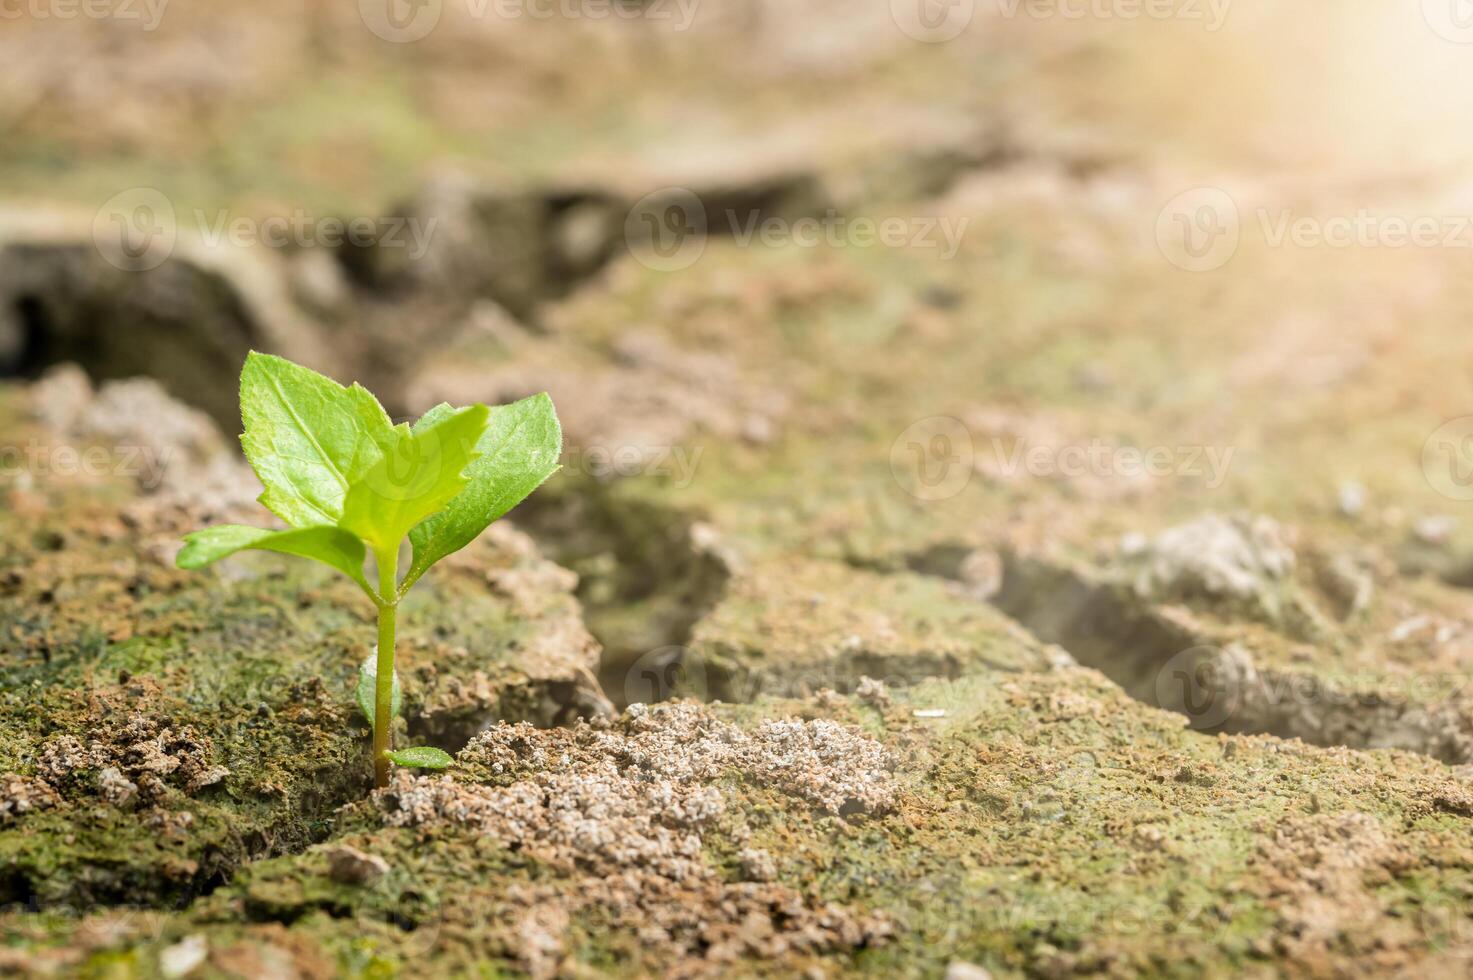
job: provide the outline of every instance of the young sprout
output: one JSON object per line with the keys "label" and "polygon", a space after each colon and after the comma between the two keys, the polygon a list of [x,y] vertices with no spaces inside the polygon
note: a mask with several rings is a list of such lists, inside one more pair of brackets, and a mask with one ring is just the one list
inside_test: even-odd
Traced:
{"label": "young sprout", "polygon": [[[437,405],[411,426],[393,424],[375,397],[360,385],[344,387],[287,359],[251,352],[242,370],[240,388],[244,452],[265,488],[258,501],[290,527],[284,531],[229,524],[188,534],[176,565],[194,570],[245,549],[267,550],[319,560],[348,575],[378,608],[378,652],[363,662],[356,694],[359,707],[372,724],[375,785],[386,786],[391,765],[442,770],[452,762],[446,752],[426,746],[393,751],[391,726],[401,701],[395,666],[396,610],[408,591],[437,561],[463,548],[557,471],[562,436],[551,399],[544,393],[503,407]],[[403,576],[399,571],[400,547],[407,536],[412,558]],[[371,553],[378,583],[372,586],[363,566]]]}

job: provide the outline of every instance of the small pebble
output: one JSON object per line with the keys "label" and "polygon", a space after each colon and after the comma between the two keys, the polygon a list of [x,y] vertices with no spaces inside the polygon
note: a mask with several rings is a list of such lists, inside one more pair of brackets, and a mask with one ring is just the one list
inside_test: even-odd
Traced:
{"label": "small pebble", "polygon": [[988,970],[982,967],[962,961],[952,961],[948,966],[944,975],[944,980],[992,980],[992,976]]}
{"label": "small pebble", "polygon": [[191,935],[177,943],[166,948],[159,954],[159,967],[161,975],[167,978],[177,978],[186,976],[204,963],[208,955],[208,945],[204,935]]}
{"label": "small pebble", "polygon": [[1354,481],[1348,481],[1341,484],[1338,493],[1338,507],[1341,514],[1346,517],[1353,518],[1359,517],[1364,511],[1367,498],[1367,492],[1364,486]]}
{"label": "small pebble", "polygon": [[768,851],[757,849],[743,849],[738,856],[746,880],[754,882],[770,882],[776,880],[777,876],[776,862]]}
{"label": "small pebble", "polygon": [[1417,521],[1414,530],[1415,536],[1427,544],[1440,545],[1446,543],[1451,536],[1455,527],[1455,520],[1446,516],[1438,515],[1423,518]]}
{"label": "small pebble", "polygon": [[890,706],[891,698],[886,686],[883,682],[864,675],[856,687],[855,694],[859,700],[881,710]]}
{"label": "small pebble", "polygon": [[1132,532],[1122,536],[1119,543],[1119,550],[1123,557],[1135,557],[1145,553],[1149,546],[1149,540],[1144,533]]}
{"label": "small pebble", "polygon": [[371,884],[389,871],[389,866],[384,859],[376,855],[371,855],[352,847],[344,845],[333,849],[327,855],[329,863],[329,875],[333,880],[343,884],[360,885]]}

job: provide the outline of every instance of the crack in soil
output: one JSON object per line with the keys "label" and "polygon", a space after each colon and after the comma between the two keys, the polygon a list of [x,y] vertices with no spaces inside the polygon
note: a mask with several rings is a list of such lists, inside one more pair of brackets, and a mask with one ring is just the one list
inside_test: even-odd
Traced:
{"label": "crack in soil", "polygon": [[1473,759],[1468,720],[1449,702],[1421,705],[1383,691],[1340,688],[1312,672],[1263,667],[1243,644],[1218,640],[1183,607],[1151,604],[1120,583],[1094,580],[1078,570],[1016,555],[1004,555],[1001,587],[989,601],[1044,641],[1062,646],[1083,665],[1098,669],[1138,701],[1186,716],[1194,729],[1208,733],[1265,734],[1325,747],[1404,749],[1431,756],[1447,764],[1463,764]]}
{"label": "crack in soil", "polygon": [[579,574],[578,597],[583,604],[585,624],[603,648],[598,680],[606,695],[620,711],[633,701],[664,700],[682,686],[672,680],[679,670],[694,626],[720,601],[731,575],[730,560],[699,515],[643,500],[621,497],[615,487],[587,478],[544,489],[521,505],[511,516],[516,525],[534,538],[542,552],[551,560]]}
{"label": "crack in soil", "polygon": [[892,562],[848,558],[856,568],[885,572],[899,568],[957,583],[979,601],[984,601],[1044,643],[1059,647],[1083,666],[1098,670],[1137,701],[1185,716],[1194,730],[1209,734],[1267,735],[1323,747],[1408,750],[1454,765],[1473,763],[1473,719],[1455,697],[1467,684],[1459,684],[1439,700],[1416,701],[1384,685],[1333,680],[1313,671],[1266,667],[1244,641],[1223,640],[1184,606],[1154,602],[1137,594],[1128,582],[1114,581],[1065,564],[1004,551],[996,556],[992,580],[979,583],[973,563],[981,551],[956,542],[898,555]]}

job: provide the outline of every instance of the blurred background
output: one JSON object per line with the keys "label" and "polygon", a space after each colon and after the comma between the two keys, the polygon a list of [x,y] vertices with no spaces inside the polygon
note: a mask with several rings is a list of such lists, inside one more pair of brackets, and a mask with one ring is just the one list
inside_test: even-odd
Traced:
{"label": "blurred background", "polygon": [[[1473,0],[0,0],[0,519],[0,899],[0,973],[42,935],[55,976],[98,948],[97,971],[152,973],[153,953],[127,962],[111,926],[88,946],[10,903],[135,901],[176,977],[265,935],[240,976],[331,976],[333,962],[445,974],[444,944],[471,943],[483,972],[517,961],[538,977],[719,957],[776,950],[747,974],[985,976],[1159,973],[1469,974],[1473,716]],[[497,720],[556,726],[689,694],[742,726],[789,715],[854,721],[865,741],[774,742],[784,770],[854,784],[824,816],[760,767],[680,760],[669,771],[719,770],[733,830],[697,832],[715,793],[665,825],[605,821],[632,799],[676,815],[670,784],[586,779],[563,752],[584,729],[524,736],[569,788],[547,812],[624,856],[591,875],[435,846],[395,864],[385,890],[351,889],[316,848],[369,772],[345,697],[371,640],[370,611],[348,584],[241,558],[202,576],[173,568],[186,531],[268,520],[238,448],[237,378],[250,349],[277,353],[377,393],[393,417],[550,391],[565,429],[564,471],[417,590],[401,639],[406,719],[415,738],[453,751]],[[98,729],[134,779],[29,778],[52,747]],[[162,788],[146,740],[167,726],[191,738],[166,812],[121,808]],[[865,813],[874,736],[896,759],[896,812]],[[650,730],[683,751],[696,732],[635,711],[606,732]],[[885,947],[828,901],[896,915],[895,941]],[[373,854],[404,837],[347,836]],[[588,856],[545,834],[569,869]]]}
{"label": "blurred background", "polygon": [[[884,535],[920,538],[984,519],[1055,531],[1059,516],[1111,528],[1214,508],[1252,507],[1307,521],[1371,514],[1366,533],[1459,540],[1464,430],[1439,428],[1469,411],[1468,284],[1473,23],[1461,0],[1403,3],[1237,0],[386,0],[236,4],[158,0],[9,0],[0,22],[0,373],[29,379],[74,361],[97,380],[146,375],[234,432],[236,372],[248,348],[277,351],[380,392],[394,415],[414,415],[440,400],[502,400],[548,388],[561,408],[581,476],[657,475],[664,490],[708,509],[747,495],[779,501],[731,520],[780,532],[786,545],[867,554]],[[1184,478],[1184,450],[1159,474],[1110,460],[1072,476],[1019,468],[1016,445],[1086,446],[1214,449],[1220,466]],[[962,441],[966,480],[917,492],[954,453]],[[675,473],[669,461],[677,445],[703,460]],[[934,431],[936,418],[960,421],[960,434]]]}

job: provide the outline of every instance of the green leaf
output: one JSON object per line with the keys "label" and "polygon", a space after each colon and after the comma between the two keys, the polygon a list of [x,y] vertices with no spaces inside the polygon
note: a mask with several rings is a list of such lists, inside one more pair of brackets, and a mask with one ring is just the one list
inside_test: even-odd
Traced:
{"label": "green leaf", "polygon": [[432,747],[413,747],[386,753],[388,759],[400,767],[439,770],[447,768],[454,763],[452,757],[442,750]]}
{"label": "green leaf", "polygon": [[239,525],[222,525],[191,533],[185,537],[185,545],[176,558],[176,565],[183,569],[197,569],[245,549],[269,551],[315,559],[345,573],[367,591],[371,591],[363,573],[365,550],[363,542],[353,535],[339,528],[322,526],[291,530],[277,531]]}
{"label": "green leaf", "polygon": [[359,385],[346,388],[315,372],[278,357],[251,352],[242,370],[240,388],[244,452],[265,488],[259,502],[295,528],[339,523],[350,487],[362,479],[396,442],[394,426],[374,396]]}
{"label": "green leaf", "polygon": [[[414,549],[413,562],[405,582],[412,584],[432,565],[469,544],[490,524],[508,512],[557,471],[562,447],[561,429],[550,397],[544,393],[508,405],[491,408],[486,428],[477,445],[478,458],[467,468],[468,486],[439,513],[413,528],[409,534]],[[416,427],[432,425],[455,411],[445,404],[427,412]]]}
{"label": "green leaf", "polygon": [[[356,699],[361,711],[371,727],[375,724],[376,706],[377,654],[369,656],[360,666],[359,679],[356,690]],[[402,706],[402,692],[396,670],[391,681],[391,720],[399,716]]]}
{"label": "green leaf", "polygon": [[487,425],[488,408],[478,405],[452,411],[417,430],[395,429],[396,443],[362,478],[351,486],[345,500],[341,526],[363,538],[379,555],[397,548],[411,528],[442,509],[467,486],[468,479],[463,473],[477,455],[477,445]]}

